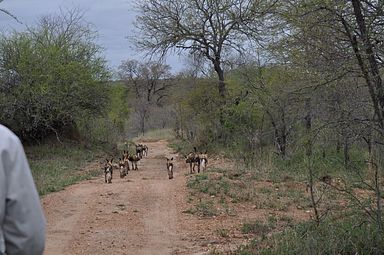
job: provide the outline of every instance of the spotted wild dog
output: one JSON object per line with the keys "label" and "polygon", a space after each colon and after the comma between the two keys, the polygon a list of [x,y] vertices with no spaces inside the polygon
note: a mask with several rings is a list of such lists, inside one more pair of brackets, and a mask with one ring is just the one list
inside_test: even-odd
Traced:
{"label": "spotted wild dog", "polygon": [[[190,174],[195,173],[195,167],[197,164],[198,168],[198,172],[200,172],[200,164],[199,155],[198,155],[196,147],[194,147],[194,152],[189,153],[186,158],[186,163],[189,163],[190,167]],[[193,168],[192,166],[193,164]]]}
{"label": "spotted wild dog", "polygon": [[110,160],[106,159],[106,162],[104,166],[105,182],[106,183],[112,183],[113,167],[112,161],[113,163],[113,158]]}
{"label": "spotted wild dog", "polygon": [[166,157],[167,162],[166,163],[168,173],[169,179],[173,179],[173,170],[174,166],[173,161],[173,157],[170,159]]}
{"label": "spotted wild dog", "polygon": [[142,144],[137,144],[136,147],[136,155],[141,159],[143,156],[143,152],[144,148]]}
{"label": "spotted wild dog", "polygon": [[148,156],[148,150],[149,150],[147,145],[143,145],[143,152],[144,156]]}
{"label": "spotted wild dog", "polygon": [[128,159],[131,162],[132,166],[132,170],[138,170],[137,163],[139,160],[140,162],[140,157],[137,155],[130,155],[129,154]]}
{"label": "spotted wild dog", "polygon": [[200,166],[202,169],[202,171],[205,171],[207,166],[208,160],[207,151],[204,152],[206,153],[201,153],[199,154]]}
{"label": "spotted wild dog", "polygon": [[127,169],[126,171],[126,166],[124,160],[120,158],[119,159],[119,164],[120,178],[124,178],[128,173]]}
{"label": "spotted wild dog", "polygon": [[113,169],[119,169],[119,163],[113,163],[112,165]]}
{"label": "spotted wild dog", "polygon": [[127,150],[126,152],[124,149],[123,154],[123,159],[127,173],[128,175],[128,171],[130,171],[129,163],[128,156],[129,158],[129,154]]}

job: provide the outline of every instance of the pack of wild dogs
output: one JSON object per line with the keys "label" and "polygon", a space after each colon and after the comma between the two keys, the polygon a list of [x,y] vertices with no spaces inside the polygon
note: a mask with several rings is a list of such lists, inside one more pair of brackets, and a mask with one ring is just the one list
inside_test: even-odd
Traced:
{"label": "pack of wild dogs", "polygon": [[[205,172],[208,162],[208,155],[206,150],[205,153],[197,152],[196,146],[195,148],[194,146],[194,151],[189,153],[185,158],[186,159],[186,163],[190,165],[190,169],[189,173],[192,174],[196,172],[196,166],[199,174],[201,170]],[[174,166],[173,161],[173,157],[171,158],[166,157],[166,165],[169,179],[173,179],[173,172]]]}
{"label": "pack of wild dogs", "polygon": [[[113,169],[119,169],[120,177],[121,179],[128,175],[129,170],[138,170],[137,164],[143,157],[148,156],[148,146],[144,144],[136,144],[135,149],[136,153],[132,155],[126,150],[123,151],[122,155],[116,163],[113,162],[114,158],[108,159],[107,157],[104,167],[105,183],[112,183]],[[191,174],[196,173],[196,167],[199,174],[201,171],[205,171],[208,163],[208,158],[207,151],[204,152],[206,153],[198,152],[195,146],[194,151],[190,152],[185,158],[187,164],[189,164],[190,169],[189,173]],[[172,157],[170,158],[166,157],[166,167],[169,179],[174,179],[174,158]]]}
{"label": "pack of wild dogs", "polygon": [[194,173],[196,172],[195,168],[197,167],[198,174],[199,172],[200,174],[200,170],[205,171],[207,166],[208,160],[207,150],[205,153],[198,153],[196,147],[194,147],[194,151],[189,153],[186,157],[186,163],[189,164],[190,168],[190,174]]}
{"label": "pack of wild dogs", "polygon": [[[118,162],[113,162],[114,158],[108,159],[107,157],[104,167],[105,183],[112,183],[113,171],[113,169],[119,169],[120,177],[120,178],[124,178],[128,173],[131,170],[138,170],[138,163],[143,157],[148,155],[148,151],[149,149],[147,145],[141,144],[136,144],[135,147],[135,154],[129,154],[128,150],[124,150],[122,155],[123,156],[119,158]],[[131,168],[130,166],[131,163]]]}

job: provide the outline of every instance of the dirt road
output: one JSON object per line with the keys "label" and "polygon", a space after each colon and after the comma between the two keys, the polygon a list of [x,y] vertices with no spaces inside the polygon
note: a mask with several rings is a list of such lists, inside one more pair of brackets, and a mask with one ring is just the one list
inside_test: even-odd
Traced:
{"label": "dirt road", "polygon": [[186,205],[186,194],[185,181],[186,166],[181,162],[175,162],[175,179],[169,181],[165,165],[165,156],[178,156],[172,154],[165,141],[147,143],[150,154],[139,162],[139,171],[130,171],[127,177],[120,180],[117,169],[114,175],[112,184],[105,184],[102,174],[97,178],[71,186],[60,192],[50,194],[41,199],[47,219],[47,234],[46,255],[75,254],[136,254],[204,254],[204,250],[188,237],[186,231],[188,223],[182,213]]}

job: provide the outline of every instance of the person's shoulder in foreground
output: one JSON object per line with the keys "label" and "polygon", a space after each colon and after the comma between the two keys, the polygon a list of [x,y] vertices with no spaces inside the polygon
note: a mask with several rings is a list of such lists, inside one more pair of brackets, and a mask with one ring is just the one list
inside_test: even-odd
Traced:
{"label": "person's shoulder in foreground", "polygon": [[7,128],[0,124],[0,254],[15,255],[13,254],[22,255],[26,254],[31,255],[39,255],[43,253],[45,244],[45,220],[38,195],[24,151],[23,147],[18,137]]}

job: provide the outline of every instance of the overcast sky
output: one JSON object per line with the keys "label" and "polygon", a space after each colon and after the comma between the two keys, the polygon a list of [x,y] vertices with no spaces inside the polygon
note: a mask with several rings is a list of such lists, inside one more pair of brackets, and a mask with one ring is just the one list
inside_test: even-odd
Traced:
{"label": "overcast sky", "polygon": [[[7,10],[18,18],[24,24],[20,24],[10,17],[0,12],[0,30],[14,29],[21,30],[25,29],[25,25],[32,25],[36,23],[39,17],[60,12],[60,8],[63,10],[76,8],[84,12],[84,19],[88,22],[94,25],[99,35],[97,43],[105,49],[104,54],[111,68],[116,69],[122,60],[131,59],[143,59],[141,54],[133,51],[131,43],[125,38],[133,33],[133,22],[135,18],[132,1],[126,0],[33,0],[5,0],[0,3],[0,8]],[[183,70],[183,62],[178,56],[172,56],[167,58],[167,63],[172,67],[173,72]]]}

